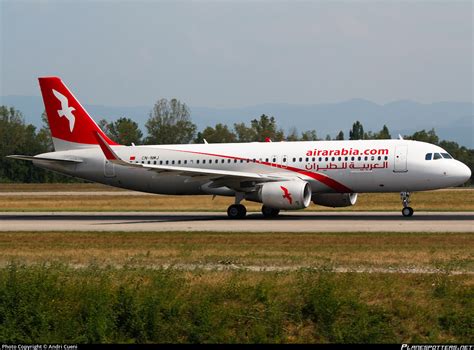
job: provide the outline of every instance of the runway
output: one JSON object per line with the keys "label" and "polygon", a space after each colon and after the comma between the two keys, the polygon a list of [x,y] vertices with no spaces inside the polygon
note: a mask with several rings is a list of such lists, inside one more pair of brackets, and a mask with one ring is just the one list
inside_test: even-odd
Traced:
{"label": "runway", "polygon": [[273,219],[264,219],[260,213],[249,213],[245,219],[239,220],[229,220],[225,213],[201,212],[76,212],[6,212],[0,213],[0,231],[124,231],[128,232],[143,231],[204,231],[227,232],[381,232],[474,232],[474,212],[416,212],[412,218],[405,218],[398,212],[307,212],[284,212],[280,217]]}

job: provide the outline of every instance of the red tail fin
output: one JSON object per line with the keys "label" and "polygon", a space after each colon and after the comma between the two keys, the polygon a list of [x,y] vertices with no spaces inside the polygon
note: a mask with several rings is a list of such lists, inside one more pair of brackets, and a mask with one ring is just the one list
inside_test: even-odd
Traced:
{"label": "red tail fin", "polygon": [[106,142],[110,145],[118,145],[107,137],[61,80],[59,77],[40,77],[39,82],[53,139],[54,145],[56,150],[63,150],[88,147],[91,145],[97,145],[98,143],[95,132],[99,133]]}

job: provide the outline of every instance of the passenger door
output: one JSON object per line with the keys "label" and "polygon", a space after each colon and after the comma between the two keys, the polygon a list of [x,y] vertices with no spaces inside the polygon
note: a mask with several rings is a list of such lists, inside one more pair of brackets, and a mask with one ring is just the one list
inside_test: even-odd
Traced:
{"label": "passenger door", "polygon": [[395,148],[394,163],[394,172],[406,172],[408,171],[407,166],[407,153],[408,149],[407,145],[400,145],[402,146],[398,146]]}

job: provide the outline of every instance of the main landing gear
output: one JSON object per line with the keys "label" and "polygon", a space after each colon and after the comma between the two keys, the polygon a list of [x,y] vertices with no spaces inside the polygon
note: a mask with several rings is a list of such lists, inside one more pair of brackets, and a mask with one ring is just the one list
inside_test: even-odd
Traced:
{"label": "main landing gear", "polygon": [[240,204],[233,204],[228,207],[227,213],[229,218],[234,219],[241,219],[245,217],[246,215],[246,208],[244,205]]}
{"label": "main landing gear", "polygon": [[409,205],[410,201],[410,193],[408,192],[401,192],[400,194],[403,206],[402,213],[402,215],[406,217],[410,217],[413,215],[414,211]]}
{"label": "main landing gear", "polygon": [[245,217],[247,212],[246,207],[240,203],[244,198],[244,193],[238,192],[236,192],[235,197],[235,204],[229,206],[227,212],[229,218],[232,219],[241,219]]}
{"label": "main landing gear", "polygon": [[278,216],[280,211],[279,209],[271,208],[264,205],[262,207],[262,213],[265,218],[273,218]]}

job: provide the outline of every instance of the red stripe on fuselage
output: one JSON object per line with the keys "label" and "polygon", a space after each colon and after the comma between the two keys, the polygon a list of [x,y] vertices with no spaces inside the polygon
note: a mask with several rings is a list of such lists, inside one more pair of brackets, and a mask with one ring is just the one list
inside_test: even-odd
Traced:
{"label": "red stripe on fuselage", "polygon": [[[349,188],[335,180],[323,174],[312,172],[306,170],[293,167],[289,166],[284,166],[280,164],[268,162],[260,161],[256,159],[255,163],[282,169],[287,170],[301,174],[316,180],[333,189],[341,193],[353,193],[353,191]],[[232,156],[209,153],[192,151],[167,149],[165,150],[197,154],[211,156],[240,160],[248,160],[252,162],[254,161],[249,158],[245,158]]]}

